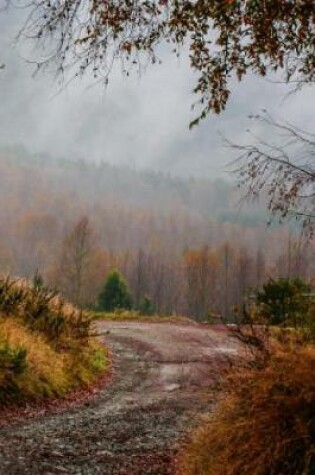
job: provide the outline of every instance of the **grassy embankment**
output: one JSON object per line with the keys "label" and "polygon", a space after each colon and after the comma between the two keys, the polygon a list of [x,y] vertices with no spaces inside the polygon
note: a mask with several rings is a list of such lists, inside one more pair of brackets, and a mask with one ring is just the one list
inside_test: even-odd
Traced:
{"label": "grassy embankment", "polygon": [[202,424],[191,436],[186,446],[180,454],[177,475],[315,475],[315,380],[314,376],[315,360],[315,347],[310,341],[303,342],[298,335],[295,341],[293,332],[289,330],[285,339],[276,340],[273,336],[268,348],[264,344],[259,352],[255,349],[255,356],[248,365],[234,368],[223,383],[221,400],[212,415],[207,416]]}
{"label": "grassy embankment", "polygon": [[106,350],[95,338],[91,339],[89,335],[91,330],[92,318],[89,314],[80,311],[65,302],[53,293],[21,280],[13,280],[8,278],[0,280],[0,405],[4,406],[12,403],[64,396],[71,390],[86,386],[95,381],[106,369],[109,363]]}

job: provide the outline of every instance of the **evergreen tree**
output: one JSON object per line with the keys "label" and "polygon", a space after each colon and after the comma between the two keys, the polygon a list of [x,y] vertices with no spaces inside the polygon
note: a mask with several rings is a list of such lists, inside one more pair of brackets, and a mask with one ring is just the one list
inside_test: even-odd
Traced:
{"label": "evergreen tree", "polygon": [[154,315],[156,310],[154,304],[150,298],[151,297],[145,296],[141,301],[138,307],[139,312],[141,315],[145,315],[149,316]]}
{"label": "evergreen tree", "polygon": [[310,303],[308,296],[310,292],[310,286],[301,279],[297,278],[292,279],[286,278],[281,278],[277,280],[271,279],[263,285],[263,290],[257,293],[257,302],[263,305],[263,311],[270,323],[275,325],[289,323],[287,324],[296,326],[305,322]]}
{"label": "evergreen tree", "polygon": [[114,311],[120,309],[132,309],[132,298],[130,293],[126,282],[121,275],[115,268],[109,272],[104,287],[99,296],[98,301],[98,306],[99,310],[106,311]]}

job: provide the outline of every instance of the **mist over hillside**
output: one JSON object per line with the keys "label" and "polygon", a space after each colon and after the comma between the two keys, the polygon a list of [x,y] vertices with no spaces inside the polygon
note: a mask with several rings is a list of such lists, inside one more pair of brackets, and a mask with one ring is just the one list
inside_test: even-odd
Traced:
{"label": "mist over hillside", "polygon": [[[267,213],[257,205],[239,205],[240,194],[233,182],[195,178],[181,178],[162,173],[125,167],[52,158],[49,154],[33,156],[20,149],[10,150],[0,153],[0,267],[1,273],[32,278],[38,271],[47,283],[55,287],[77,305],[94,305],[108,271],[116,266],[126,278],[138,303],[148,294],[160,313],[176,313],[200,316],[209,308],[221,314],[227,307],[227,297],[230,305],[241,303],[248,288],[259,286],[270,275],[301,275],[307,279],[313,272],[313,247],[306,248],[298,236],[287,227],[277,226],[267,227]],[[84,270],[80,276],[80,293],[75,286],[78,265]]]}
{"label": "mist over hillside", "polygon": [[13,191],[21,180],[24,184],[24,188],[29,200],[34,193],[43,190],[49,191],[53,196],[58,195],[70,194],[86,204],[84,206],[92,206],[113,200],[120,204],[158,211],[162,215],[175,210],[220,222],[233,222],[253,226],[265,223],[268,218],[263,208],[257,205],[242,203],[241,194],[232,180],[232,176],[226,175],[229,180],[191,177],[186,178],[166,173],[145,169],[138,170],[133,167],[123,166],[116,166],[103,162],[98,164],[83,160],[56,159],[48,154],[34,155],[29,154],[22,148],[0,150],[0,161],[4,169],[1,177],[2,193],[9,188]]}

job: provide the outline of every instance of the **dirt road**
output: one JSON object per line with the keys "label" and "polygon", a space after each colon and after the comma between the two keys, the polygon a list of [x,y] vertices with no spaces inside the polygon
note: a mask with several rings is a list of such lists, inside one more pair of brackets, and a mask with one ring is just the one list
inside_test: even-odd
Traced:
{"label": "dirt road", "polygon": [[11,475],[57,475],[62,474],[81,475],[160,475],[173,474],[172,462],[180,439],[192,428],[200,416],[211,404],[209,389],[217,380],[227,357],[232,356],[236,350],[235,345],[223,329],[193,324],[104,322],[99,324],[99,331],[105,333],[104,341],[112,349],[114,360],[114,375],[111,383],[103,388],[94,399],[81,406],[56,414],[38,417],[0,430],[0,474]]}

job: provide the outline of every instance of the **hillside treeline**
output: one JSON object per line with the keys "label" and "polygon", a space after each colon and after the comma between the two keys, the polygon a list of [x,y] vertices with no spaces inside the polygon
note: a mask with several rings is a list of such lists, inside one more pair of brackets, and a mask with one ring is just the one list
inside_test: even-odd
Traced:
{"label": "hillside treeline", "polygon": [[136,307],[146,296],[151,299],[158,313],[191,315],[200,320],[211,314],[228,315],[232,306],[242,304],[249,289],[259,287],[269,277],[300,277],[309,280],[314,273],[314,246],[305,245],[292,229],[276,226],[267,229],[265,215],[258,206],[239,208],[237,204],[239,197],[231,185],[221,180],[213,182],[207,179],[183,179],[146,171],[140,172],[127,168],[117,168],[109,165],[55,160],[48,157],[30,157],[23,153],[9,152],[0,154],[0,196],[1,200],[0,221],[0,273],[31,278],[39,272],[47,285],[55,287],[75,303],[82,306],[94,306],[109,270],[115,266],[128,281]]}

